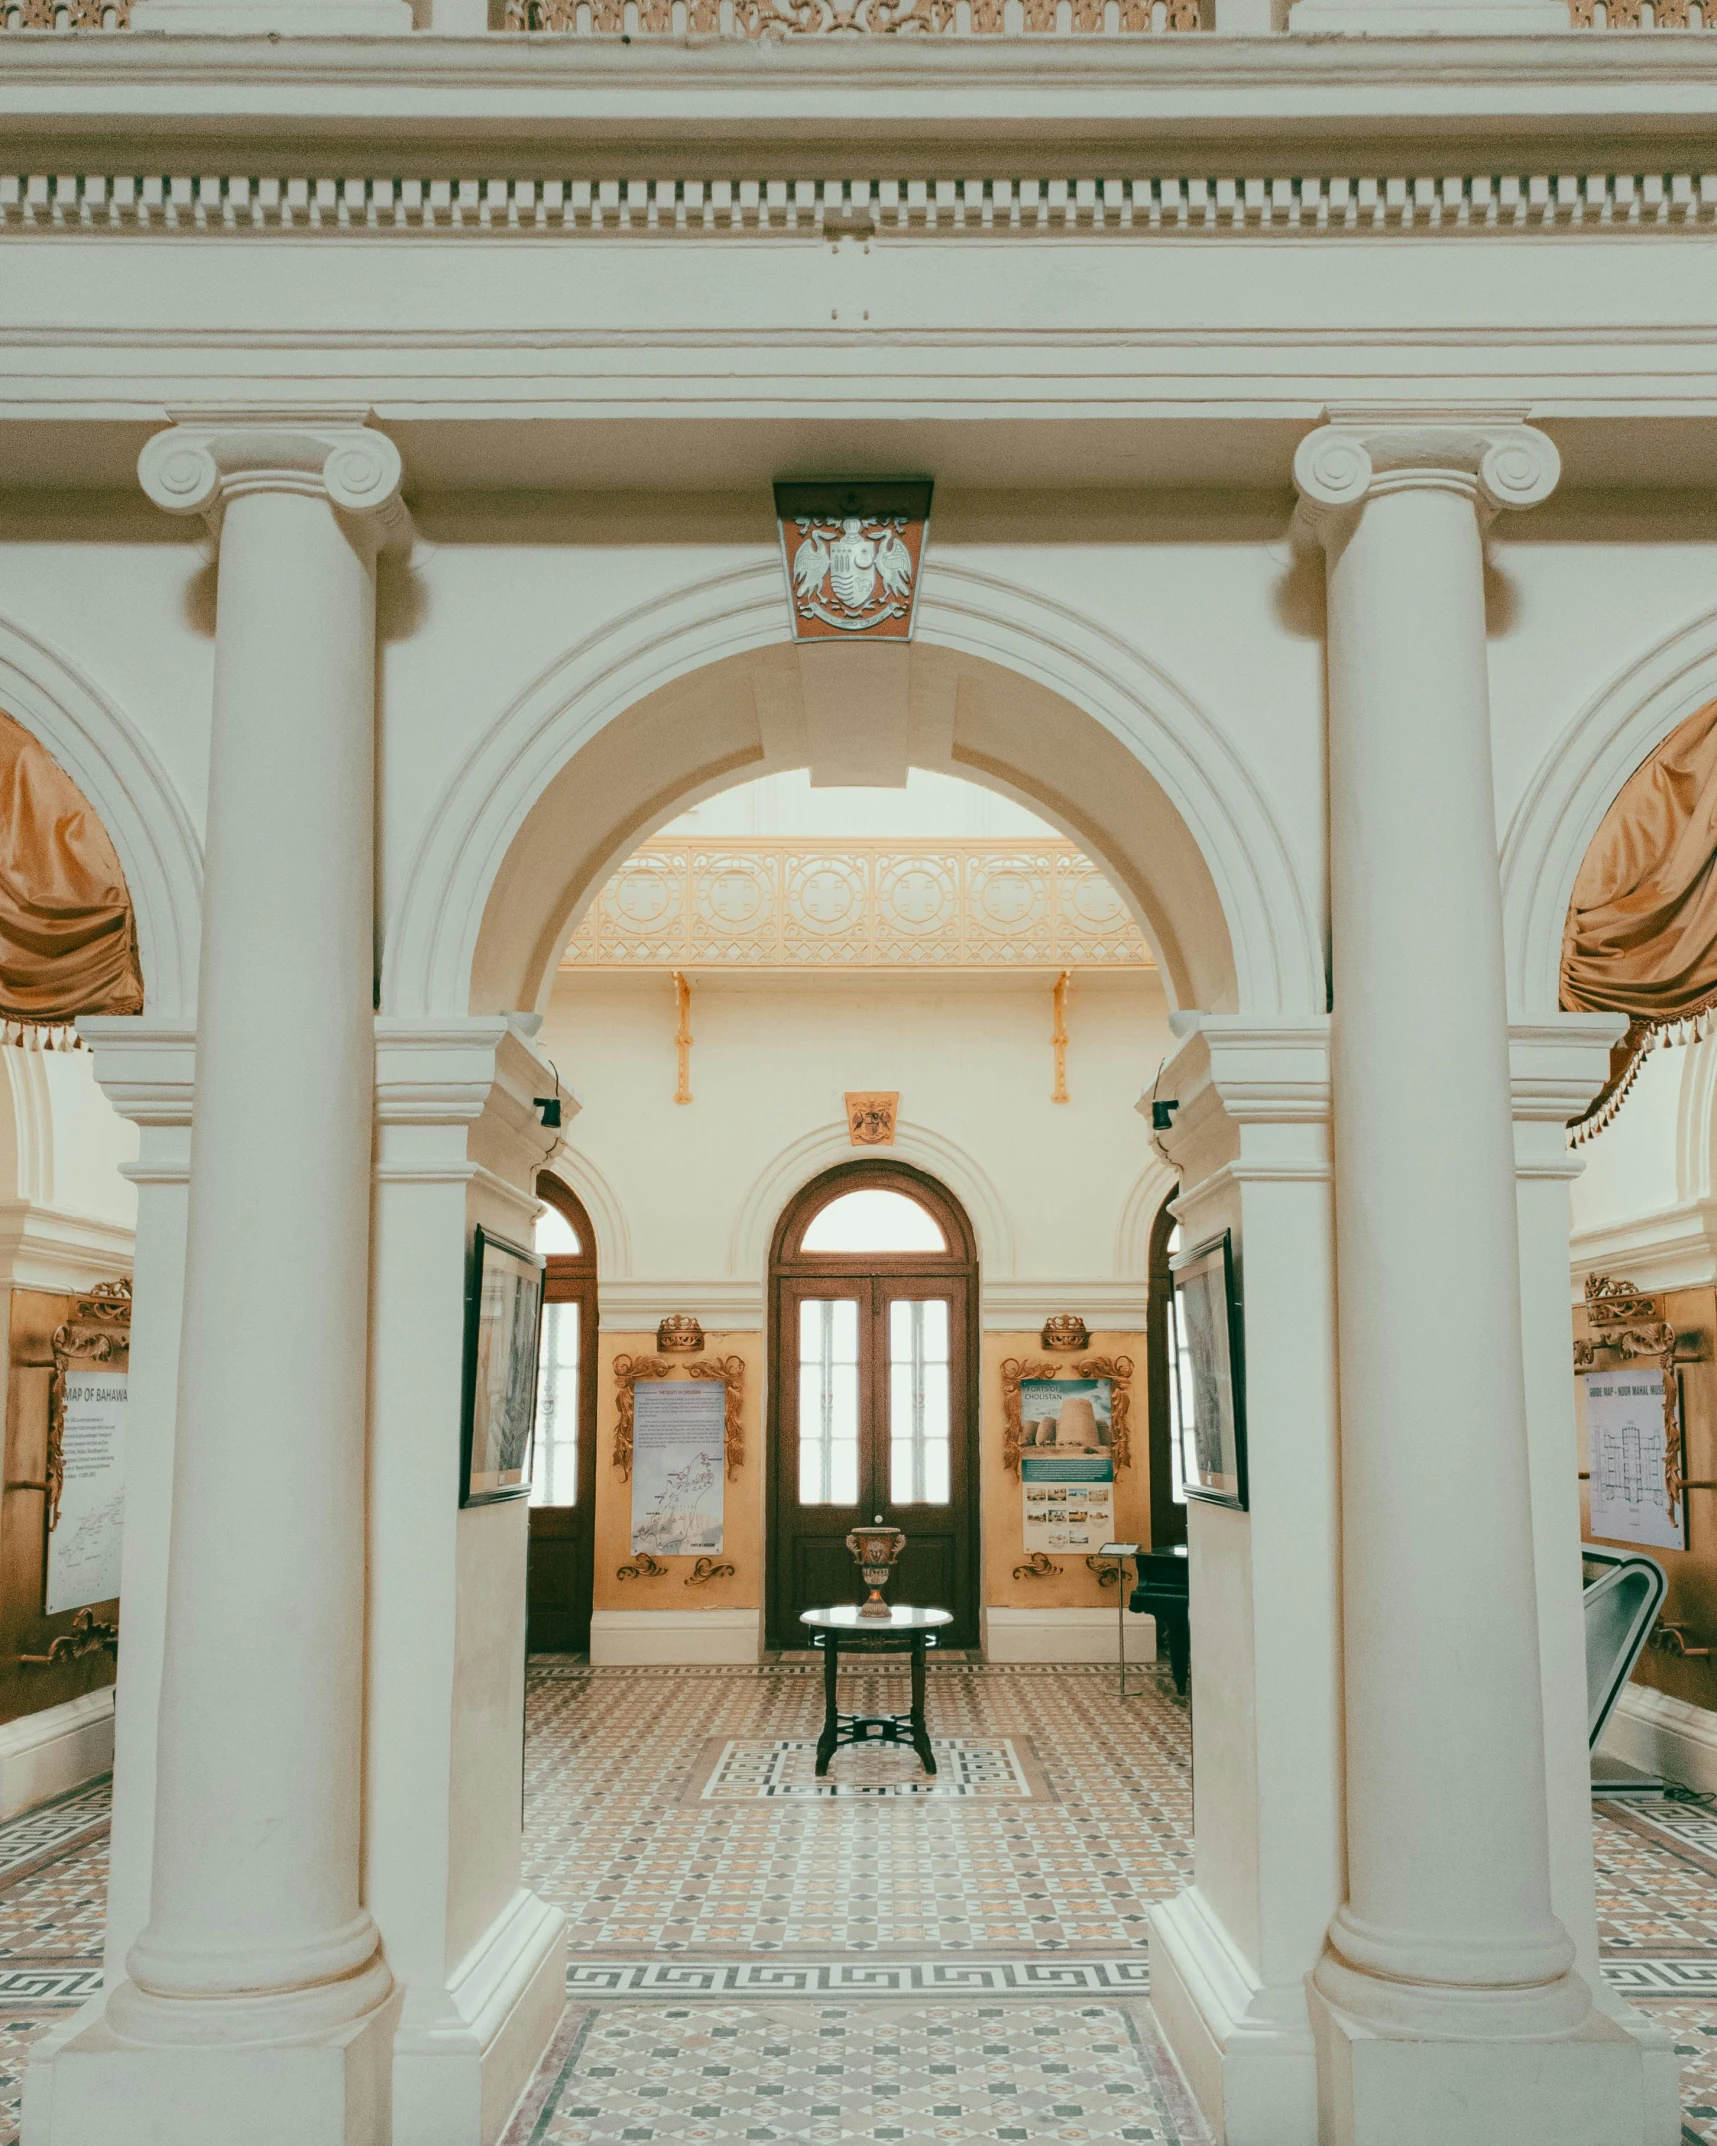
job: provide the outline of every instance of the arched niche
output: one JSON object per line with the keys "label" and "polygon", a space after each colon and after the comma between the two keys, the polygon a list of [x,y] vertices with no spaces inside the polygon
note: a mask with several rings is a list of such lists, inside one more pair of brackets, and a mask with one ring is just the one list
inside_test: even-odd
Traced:
{"label": "arched niche", "polygon": [[[806,766],[802,666],[819,655],[787,645],[778,565],[726,575],[601,632],[544,673],[490,728],[437,808],[407,875],[384,970],[383,1007],[400,1015],[513,1012],[542,1004],[566,939],[593,893],[641,840],[691,803],[764,773]],[[1029,591],[944,564],[928,575],[914,645],[875,650],[907,708],[906,762],[980,782],[1027,805],[1079,843],[1125,896],[1155,952],[1175,1006],[1266,1015],[1323,1011],[1326,999],[1319,933],[1262,790],[1223,732],[1135,650]]]}

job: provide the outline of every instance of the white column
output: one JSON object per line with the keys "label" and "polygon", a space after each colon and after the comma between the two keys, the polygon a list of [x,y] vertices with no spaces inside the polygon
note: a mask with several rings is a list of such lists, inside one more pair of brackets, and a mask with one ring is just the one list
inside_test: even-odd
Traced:
{"label": "white column", "polygon": [[1327,553],[1332,1031],[1347,1762],[1347,1891],[1317,1970],[1329,2137],[1471,2146],[1641,2138],[1642,2104],[1613,2103],[1588,2077],[1544,2054],[1545,2041],[1604,2034],[1550,1898],[1544,1729],[1531,1506],[1498,850],[1490,744],[1482,523],[1496,508],[1532,506],[1553,490],[1559,466],[1550,440],[1518,421],[1371,410],[1338,421],[1304,441],[1295,464],[1303,508]]}
{"label": "white column", "polygon": [[219,533],[219,579],[194,1114],[149,1918],[107,2003],[106,2027],[127,2052],[116,2066],[55,2064],[54,2134],[114,2146],[171,2135],[179,2146],[279,2139],[281,2146],[351,2146],[384,2134],[392,1984],[359,1884],[364,1602],[365,1433],[373,1055],[375,548],[408,532],[393,443],[344,413],[326,423],[261,417],[183,424],[149,442],[139,468],[146,492],[168,511],[202,514]]}

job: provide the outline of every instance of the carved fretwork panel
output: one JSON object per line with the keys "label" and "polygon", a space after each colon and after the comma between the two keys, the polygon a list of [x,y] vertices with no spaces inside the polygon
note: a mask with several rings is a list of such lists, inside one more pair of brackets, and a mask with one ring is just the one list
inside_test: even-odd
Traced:
{"label": "carved fretwork panel", "polygon": [[578,969],[639,967],[765,969],[947,968],[984,966],[1145,968],[1153,965],[1150,951],[1120,895],[1072,845],[1050,842],[1003,846],[986,842],[844,842],[838,845],[752,840],[719,842],[657,842],[638,852],[605,884],[567,947],[564,964]]}

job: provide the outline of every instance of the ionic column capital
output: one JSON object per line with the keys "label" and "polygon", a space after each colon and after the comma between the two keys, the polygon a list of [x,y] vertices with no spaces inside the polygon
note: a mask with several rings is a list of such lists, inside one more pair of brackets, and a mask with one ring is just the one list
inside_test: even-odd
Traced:
{"label": "ionic column capital", "polygon": [[1338,405],[1326,410],[1326,424],[1303,440],[1295,456],[1294,479],[1300,498],[1300,519],[1323,545],[1341,540],[1368,499],[1401,490],[1452,490],[1469,498],[1484,519],[1502,508],[1531,508],[1550,496],[1560,476],[1560,459],[1554,443],[1516,410],[1442,410],[1393,405]]}
{"label": "ionic column capital", "polygon": [[139,480],[147,496],[166,512],[201,515],[217,539],[225,507],[232,498],[258,492],[320,495],[376,551],[407,549],[413,534],[409,512],[400,495],[403,472],[400,452],[389,437],[369,424],[365,410],[186,413],[146,443],[139,458]]}

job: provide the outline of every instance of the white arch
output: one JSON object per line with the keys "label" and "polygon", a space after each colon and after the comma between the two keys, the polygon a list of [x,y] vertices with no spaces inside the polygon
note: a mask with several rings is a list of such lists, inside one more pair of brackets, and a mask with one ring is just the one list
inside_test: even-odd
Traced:
{"label": "white arch", "polygon": [[1151,1232],[1160,1209],[1179,1181],[1179,1174],[1158,1155],[1146,1167],[1126,1199],[1117,1229],[1114,1273],[1119,1280],[1144,1280],[1149,1275]]}
{"label": "white arch", "polygon": [[893,1145],[885,1151],[854,1151],[845,1125],[817,1128],[780,1151],[754,1180],[741,1205],[731,1234],[728,1267],[730,1276],[762,1284],[767,1278],[774,1234],[784,1209],[808,1182],[839,1163],[862,1159],[905,1162],[941,1182],[963,1207],[976,1234],[979,1263],[985,1280],[1014,1278],[1017,1252],[1007,1208],[991,1178],[967,1151],[941,1133],[906,1119],[899,1120]]}
{"label": "white arch", "polygon": [[542,1167],[543,1173],[561,1179],[580,1200],[591,1222],[599,1287],[633,1278],[631,1238],[624,1208],[603,1174],[589,1157],[571,1145],[562,1145]]}
{"label": "white arch", "polygon": [[1628,777],[1685,718],[1717,695],[1717,609],[1707,609],[1629,664],[1590,700],[1541,762],[1510,823],[1502,853],[1505,942],[1511,1011],[1516,1020],[1534,1020],[1557,1010],[1562,933],[1576,874],[1605,813]]}
{"label": "white arch", "polygon": [[[382,994],[384,1011],[420,1018],[468,1010],[473,966],[486,902],[514,837],[550,781],[603,726],[654,691],[726,657],[786,643],[788,626],[779,563],[771,560],[710,576],[605,625],[537,676],[473,745],[431,814],[408,871],[388,936]],[[1142,654],[1105,629],[1032,591],[960,565],[939,562],[926,572],[918,617],[919,638],[1010,668],[1085,710],[1132,753],[1180,815],[1210,872],[1232,941],[1239,1009],[1261,1015],[1324,1010],[1327,1000],[1319,933],[1263,789],[1219,727]]]}
{"label": "white arch", "polygon": [[0,706],[35,737],[85,794],[114,843],[124,871],[136,919],[148,1018],[158,1021],[187,1021],[194,1016],[201,914],[202,848],[183,801],[142,733],[86,676],[27,631],[0,620]]}

